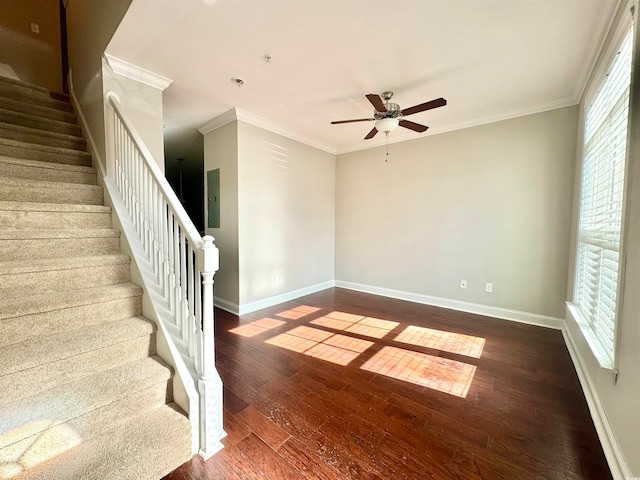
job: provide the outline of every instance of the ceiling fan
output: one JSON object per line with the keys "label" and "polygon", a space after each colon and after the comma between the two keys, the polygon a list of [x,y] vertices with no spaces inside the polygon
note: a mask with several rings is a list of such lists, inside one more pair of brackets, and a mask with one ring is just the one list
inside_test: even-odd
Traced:
{"label": "ceiling fan", "polygon": [[365,140],[373,138],[380,130],[386,134],[396,129],[398,125],[403,127],[420,133],[426,131],[429,127],[403,119],[406,116],[447,105],[445,98],[439,98],[401,110],[398,104],[389,102],[393,95],[393,91],[385,91],[381,95],[373,94],[367,94],[366,97],[375,109],[373,118],[368,118],[338,121],[332,121],[331,124],[338,124],[367,121],[377,121],[374,127],[364,138]]}

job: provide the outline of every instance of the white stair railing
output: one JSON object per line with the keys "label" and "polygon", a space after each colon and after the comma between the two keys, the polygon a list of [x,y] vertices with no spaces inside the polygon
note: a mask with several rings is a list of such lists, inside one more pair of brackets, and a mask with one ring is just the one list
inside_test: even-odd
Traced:
{"label": "white stair railing", "polygon": [[[109,113],[107,135],[108,151],[112,151],[113,161],[107,160],[107,177],[115,184],[148,264],[152,279],[145,279],[145,285],[151,281],[163,304],[155,307],[155,312],[164,312],[159,320],[166,323],[166,329],[190,374],[198,396],[197,401],[191,401],[190,416],[193,426],[198,428],[198,452],[206,459],[222,447],[221,439],[226,435],[222,427],[222,383],[215,366],[214,331],[213,276],[218,269],[219,253],[211,236],[201,237],[144,143],[122,109],[117,96],[111,92],[106,95],[107,109]],[[195,414],[198,422],[192,421]]]}

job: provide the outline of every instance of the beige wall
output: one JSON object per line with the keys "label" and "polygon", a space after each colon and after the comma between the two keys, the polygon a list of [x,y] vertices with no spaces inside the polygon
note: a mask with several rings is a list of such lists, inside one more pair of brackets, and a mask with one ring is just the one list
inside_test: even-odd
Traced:
{"label": "beige wall", "polygon": [[[620,336],[618,355],[619,377],[615,385],[610,371],[601,368],[593,355],[572,315],[568,311],[566,317],[567,327],[587,380],[586,386],[589,393],[601,406],[605,422],[609,421],[614,438],[606,438],[607,442],[617,443],[631,475],[640,478],[640,293],[640,171],[638,167],[640,159],[640,84],[637,80],[640,75],[636,66],[636,80],[632,90],[631,122],[629,127],[631,152],[631,170],[630,183],[632,188],[629,192],[626,215],[627,223],[624,241],[626,253],[626,271],[622,281],[622,309],[618,321]],[[571,259],[575,256],[575,233],[577,222],[579,196],[575,194]],[[573,261],[569,271],[569,285],[567,299],[573,299],[573,285],[574,267]],[[640,43],[636,27],[635,52],[634,65],[640,65]],[[627,9],[624,1],[618,13],[626,15]],[[578,157],[576,171],[580,172],[581,159]],[[586,107],[582,101],[581,108]],[[579,188],[579,180],[575,188]],[[581,136],[578,144],[582,143]]]}
{"label": "beige wall", "polygon": [[[214,278],[214,294],[217,299],[221,299],[232,304],[232,309],[239,304],[238,221],[238,143],[237,122],[233,122],[204,135],[204,158],[205,192],[204,196],[205,208],[205,222],[206,234],[214,236],[216,244],[220,252],[220,268]],[[208,171],[220,168],[220,228],[208,228],[207,221],[207,189],[206,176]]]}
{"label": "beige wall", "polygon": [[[10,65],[17,74],[20,80],[41,86],[53,91],[62,92],[62,78],[59,0],[3,0],[0,5],[0,63]],[[31,32],[31,22],[39,24],[39,34]]]}
{"label": "beige wall", "polygon": [[[476,127],[389,146],[389,160],[386,164],[384,147],[339,155],[337,161],[336,280],[557,317],[564,316],[564,295],[567,276],[575,149],[577,108],[572,107]],[[493,283],[494,293],[485,293],[486,282]],[[462,278],[469,282],[466,291],[458,288]]]}
{"label": "beige wall", "polygon": [[[239,211],[239,238],[240,304],[244,305],[278,295],[334,280],[335,234],[335,156],[244,122],[238,122]],[[279,284],[274,280],[279,275]]]}
{"label": "beige wall", "polygon": [[130,5],[131,0],[69,0],[67,4],[67,19],[69,62],[72,73],[74,90],[83,111],[89,124],[90,129],[96,143],[97,152],[104,160],[105,156],[103,87],[102,72],[102,56],[112,36]]}
{"label": "beige wall", "polygon": [[251,304],[334,280],[335,233],[335,156],[244,122],[233,122],[204,135],[205,183],[207,170],[220,167],[221,195],[221,227],[217,229],[206,228],[206,233],[213,235],[220,250],[220,270],[215,277],[215,294],[223,307],[235,310],[249,308]]}

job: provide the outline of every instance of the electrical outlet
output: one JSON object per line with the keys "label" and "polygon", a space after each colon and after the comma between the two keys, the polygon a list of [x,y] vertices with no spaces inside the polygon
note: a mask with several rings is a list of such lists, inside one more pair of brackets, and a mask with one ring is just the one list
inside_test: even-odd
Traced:
{"label": "electrical outlet", "polygon": [[463,289],[467,289],[467,280],[461,280],[460,283],[460,288]]}
{"label": "electrical outlet", "polygon": [[492,293],[493,291],[493,284],[491,283],[486,283],[485,290],[488,293]]}
{"label": "electrical outlet", "polygon": [[33,33],[39,34],[39,24],[38,24],[31,22],[30,26]]}
{"label": "electrical outlet", "polygon": [[280,281],[280,276],[278,275],[274,275],[274,285],[279,285]]}

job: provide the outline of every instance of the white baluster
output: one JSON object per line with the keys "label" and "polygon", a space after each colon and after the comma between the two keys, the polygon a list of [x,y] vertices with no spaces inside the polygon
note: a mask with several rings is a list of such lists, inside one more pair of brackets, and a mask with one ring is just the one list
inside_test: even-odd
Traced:
{"label": "white baluster", "polygon": [[188,269],[187,275],[188,277],[187,290],[188,306],[187,304],[188,314],[187,322],[188,326],[187,344],[189,355],[193,358],[194,348],[194,342],[196,329],[195,320],[195,304],[194,285],[195,281],[194,277],[195,273],[194,268],[195,255],[191,244],[189,244],[187,253]]}
{"label": "white baluster", "polygon": [[186,240],[182,229],[180,232],[180,287],[181,305],[180,310],[182,329],[182,338],[188,343],[188,331],[189,327],[188,316],[187,285],[187,259]]}

